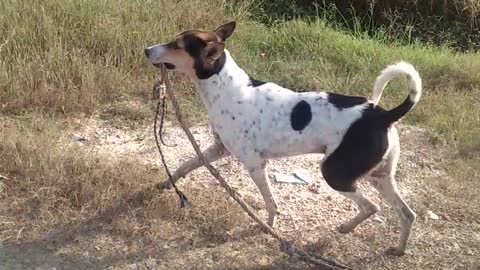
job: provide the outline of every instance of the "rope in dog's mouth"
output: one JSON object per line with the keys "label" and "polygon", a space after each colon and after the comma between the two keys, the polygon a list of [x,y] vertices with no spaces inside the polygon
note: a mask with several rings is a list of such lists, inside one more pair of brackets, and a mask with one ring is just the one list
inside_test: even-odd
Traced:
{"label": "rope in dog's mouth", "polygon": [[[242,208],[249,216],[259,224],[264,232],[269,234],[280,241],[280,248],[283,252],[292,257],[296,256],[301,259],[314,265],[321,267],[320,269],[336,270],[343,269],[353,269],[349,267],[322,256],[313,256],[295,247],[292,242],[287,240],[259,217],[254,211],[241,197],[235,190],[231,188],[216,168],[215,168],[206,160],[194,138],[186,124],[180,111],[179,105],[175,97],[167,76],[167,72],[163,63],[160,67],[160,75],[158,80],[154,86],[154,96],[156,91],[164,90],[165,93],[159,98],[155,118],[154,129],[156,142],[162,161],[164,167],[170,182],[174,188],[180,199],[181,207],[185,207],[189,204],[186,196],[177,188],[168,169],[160,144],[160,142],[165,145],[161,135],[166,104],[165,99],[167,94],[173,106],[176,117],[180,125],[190,141],[200,161],[219,182],[227,192]],[[157,125],[160,108],[162,111],[160,127],[157,133]]]}
{"label": "rope in dog's mouth", "polygon": [[[164,142],[162,134],[166,108],[166,98],[165,94],[166,86],[165,81],[167,78],[166,68],[163,64],[159,67],[160,69],[160,76],[157,81],[154,85],[152,94],[154,99],[158,97],[158,99],[154,121],[154,135],[156,143],[161,159],[164,168],[170,182],[170,183],[179,197],[180,203],[181,208],[188,207],[189,203],[187,198],[178,188],[172,178],[172,176],[167,164],[161,147],[159,142],[165,146],[169,147],[173,147],[177,145],[168,145]],[[159,121],[159,114],[160,116],[160,124]],[[160,125],[157,127],[158,123]]]}

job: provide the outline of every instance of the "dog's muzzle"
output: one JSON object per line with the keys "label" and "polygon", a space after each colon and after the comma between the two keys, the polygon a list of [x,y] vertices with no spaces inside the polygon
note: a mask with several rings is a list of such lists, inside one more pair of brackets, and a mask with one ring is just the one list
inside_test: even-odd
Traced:
{"label": "dog's muzzle", "polygon": [[167,62],[160,62],[156,63],[152,61],[152,57],[155,58],[156,58],[154,49],[156,48],[154,47],[149,47],[144,50],[145,55],[155,67],[159,68],[162,65],[160,64],[164,64],[167,69],[171,70],[175,69],[175,65]]}

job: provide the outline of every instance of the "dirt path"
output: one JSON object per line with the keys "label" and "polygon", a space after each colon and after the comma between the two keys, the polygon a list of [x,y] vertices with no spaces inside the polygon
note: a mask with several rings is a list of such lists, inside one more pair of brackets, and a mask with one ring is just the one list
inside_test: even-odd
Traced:
{"label": "dirt path", "polygon": [[[268,165],[269,173],[288,173],[297,169],[307,170],[313,180],[309,185],[283,184],[272,182],[273,192],[277,198],[281,213],[276,228],[311,252],[318,252],[333,257],[358,269],[480,269],[480,214],[475,202],[463,200],[457,188],[449,188],[454,184],[440,165],[447,154],[431,146],[424,130],[400,124],[402,151],[397,178],[401,193],[418,215],[407,253],[404,257],[397,258],[384,255],[383,250],[397,243],[399,224],[395,214],[368,185],[360,184],[366,195],[381,206],[382,210],[350,234],[344,235],[336,232],[336,227],[342,222],[354,216],[356,212],[355,206],[329,187],[321,177],[319,165],[320,154],[275,160]],[[176,196],[169,190],[149,204],[135,209],[131,213],[147,212],[160,213],[148,215],[148,220],[125,216],[114,222],[97,223],[93,229],[75,233],[71,241],[56,242],[42,241],[10,244],[0,247],[0,269],[228,269],[307,269],[301,263],[290,260],[282,255],[275,240],[259,232],[254,225],[224,193],[205,169],[201,168],[187,176],[180,184],[192,203],[192,210],[178,210]],[[154,168],[161,168],[150,128],[134,130],[117,129],[100,119],[78,120],[77,127],[69,136],[75,133],[87,141],[73,143],[92,147],[100,153],[108,154],[112,158],[137,157]],[[248,177],[242,165],[231,157],[214,163],[232,185],[265,217],[263,202],[253,182]],[[181,130],[168,124],[166,141],[176,143],[177,147],[165,149],[171,170],[195,154]],[[193,132],[203,149],[212,141],[206,126],[194,127]],[[464,191],[469,194],[476,191]]]}

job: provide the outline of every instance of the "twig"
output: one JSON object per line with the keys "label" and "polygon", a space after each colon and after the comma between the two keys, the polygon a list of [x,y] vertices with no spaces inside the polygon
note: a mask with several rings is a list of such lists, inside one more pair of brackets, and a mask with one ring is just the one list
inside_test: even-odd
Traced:
{"label": "twig", "polygon": [[0,180],[12,180],[12,179],[8,177],[1,174],[0,175]]}

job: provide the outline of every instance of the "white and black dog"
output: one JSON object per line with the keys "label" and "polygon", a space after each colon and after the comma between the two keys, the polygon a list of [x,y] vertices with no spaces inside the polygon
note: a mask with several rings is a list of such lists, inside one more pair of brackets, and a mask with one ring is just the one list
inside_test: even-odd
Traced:
{"label": "white and black dog", "polygon": [[[394,177],[400,152],[399,137],[394,124],[415,106],[421,96],[421,79],[414,67],[404,62],[389,66],[381,72],[375,82],[372,100],[362,97],[346,96],[325,92],[311,92],[297,93],[273,83],[255,80],[239,67],[226,49],[224,43],[234,32],[236,22],[230,22],[213,31],[192,30],[181,33],[171,42],[152,46],[145,49],[146,57],[155,65],[165,64],[168,69],[180,71],[189,76],[198,88],[199,94],[208,113],[210,126],[216,141],[202,153],[210,163],[231,154],[243,163],[263,196],[268,214],[268,223],[274,226],[278,206],[271,192],[266,167],[267,159],[313,153],[324,153],[324,158],[321,164],[322,175],[331,187],[358,204],[359,213],[352,219],[338,227],[341,233],[351,232],[360,223],[379,210],[378,206],[366,198],[356,187],[356,181],[364,176],[378,190],[381,195],[397,212],[401,222],[401,234],[398,246],[387,250],[388,254],[403,255],[416,216],[399,194]],[[397,107],[388,111],[377,106],[385,86],[391,79],[404,74],[409,82],[409,96]],[[202,165],[198,158],[193,158],[180,166],[173,175],[173,182]]]}

